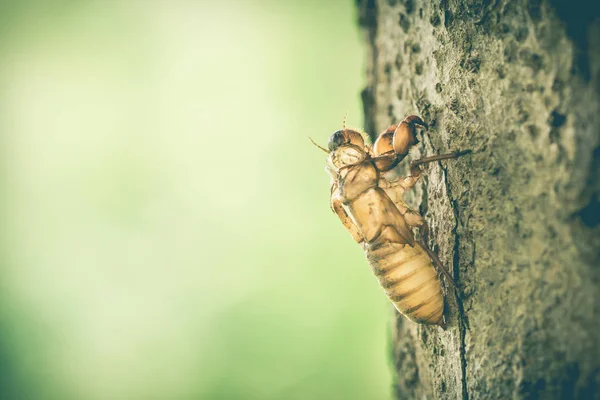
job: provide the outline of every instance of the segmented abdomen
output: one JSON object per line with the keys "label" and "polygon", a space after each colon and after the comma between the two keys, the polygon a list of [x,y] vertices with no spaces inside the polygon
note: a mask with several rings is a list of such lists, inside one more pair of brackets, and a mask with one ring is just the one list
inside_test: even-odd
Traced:
{"label": "segmented abdomen", "polygon": [[419,244],[415,243],[414,248],[407,244],[391,243],[386,243],[373,250],[367,249],[366,254],[373,272],[390,300],[399,312],[415,322],[432,325],[441,324],[444,306],[443,294],[437,272],[427,254]]}

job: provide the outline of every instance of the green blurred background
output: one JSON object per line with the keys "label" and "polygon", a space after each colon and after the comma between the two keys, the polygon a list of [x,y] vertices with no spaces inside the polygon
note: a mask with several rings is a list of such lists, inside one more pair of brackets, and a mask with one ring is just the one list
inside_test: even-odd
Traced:
{"label": "green blurred background", "polygon": [[2,135],[2,251],[0,305],[0,399],[387,399],[392,396],[387,346],[391,311],[361,252],[329,208],[329,181],[324,169],[324,155],[307,141],[308,134],[323,145],[349,111],[349,125],[362,127],[359,91],[364,84],[363,46],[352,1],[192,1],[183,0],[1,1],[0,10],[0,131]]}

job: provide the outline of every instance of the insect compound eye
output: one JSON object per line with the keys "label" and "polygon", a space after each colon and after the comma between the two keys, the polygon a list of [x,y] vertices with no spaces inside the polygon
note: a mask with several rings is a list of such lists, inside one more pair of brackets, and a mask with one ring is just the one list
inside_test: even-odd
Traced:
{"label": "insect compound eye", "polygon": [[328,147],[330,151],[334,151],[336,149],[340,146],[348,142],[346,137],[344,134],[343,130],[338,130],[333,133],[330,138],[328,143]]}

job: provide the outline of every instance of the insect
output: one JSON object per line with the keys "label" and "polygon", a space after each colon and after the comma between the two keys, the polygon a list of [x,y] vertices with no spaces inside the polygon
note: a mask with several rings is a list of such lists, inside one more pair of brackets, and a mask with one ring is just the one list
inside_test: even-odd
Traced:
{"label": "insect", "polygon": [[[422,158],[411,162],[409,176],[390,181],[384,175],[405,158],[411,147],[419,143],[416,137],[416,125],[426,126],[419,116],[412,115],[381,133],[372,146],[365,144],[362,133],[344,127],[331,135],[326,149],[313,143],[328,154],[326,170],[330,176],[331,191],[330,206],[352,236],[362,247],[373,272],[389,299],[400,313],[417,323],[444,326],[444,301],[440,281],[434,264],[454,283],[452,277],[435,254],[427,246],[427,224],[419,213],[410,209],[403,199],[404,192],[414,187],[422,173],[420,166],[430,162],[459,157],[471,151],[462,151]],[[412,228],[420,228],[421,240],[415,240]]]}

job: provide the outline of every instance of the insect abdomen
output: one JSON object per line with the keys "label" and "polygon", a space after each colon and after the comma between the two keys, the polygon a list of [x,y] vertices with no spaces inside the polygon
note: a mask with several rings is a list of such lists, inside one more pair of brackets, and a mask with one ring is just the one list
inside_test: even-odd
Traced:
{"label": "insect abdomen", "polygon": [[441,287],[437,272],[427,254],[418,243],[413,247],[407,244],[392,243],[384,244],[373,250],[367,249],[367,257],[374,273],[389,299],[399,312],[415,322],[432,325],[436,325],[442,322],[444,303]]}

